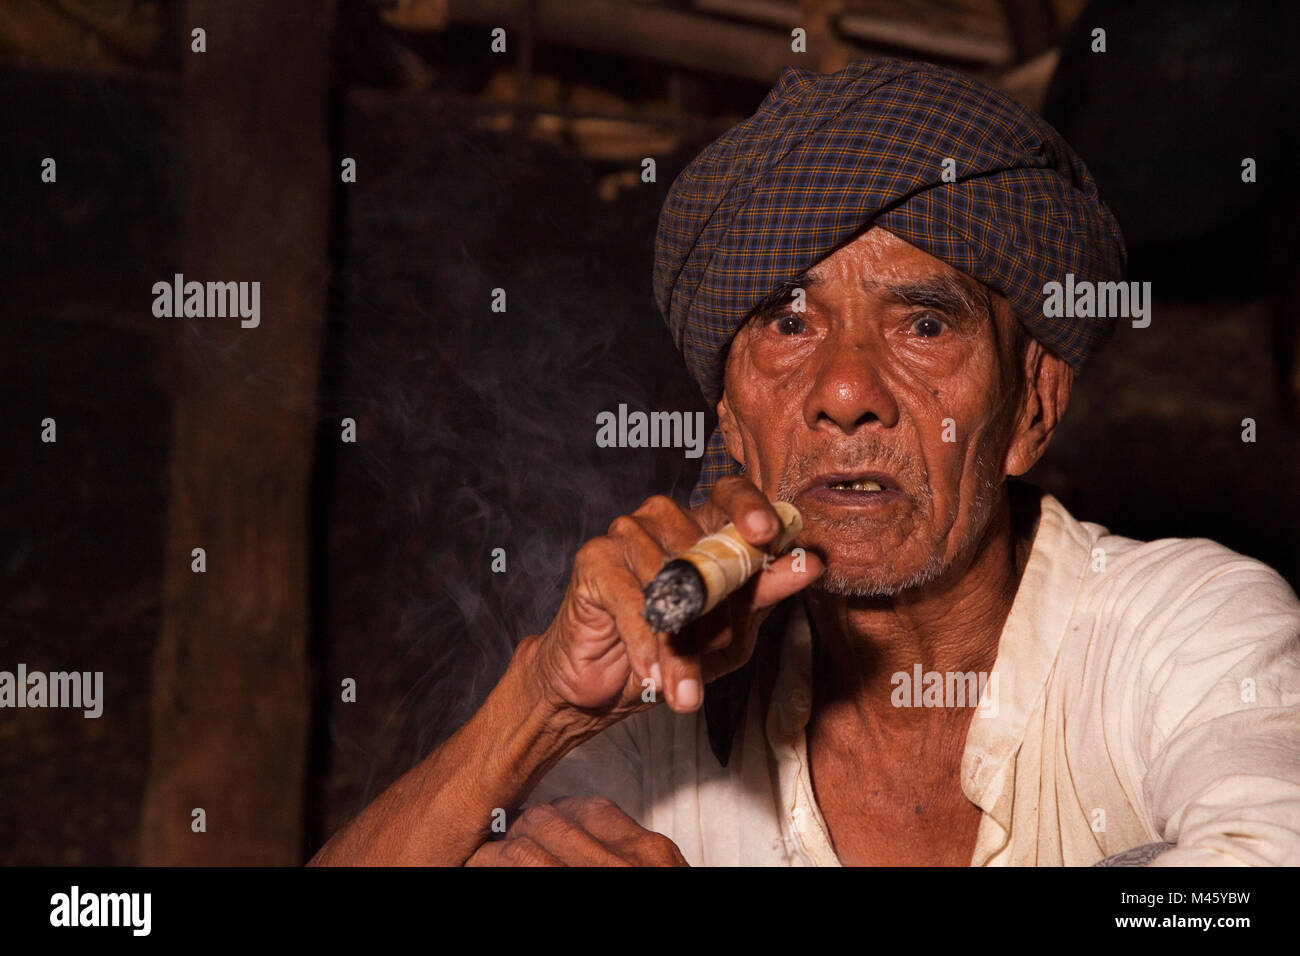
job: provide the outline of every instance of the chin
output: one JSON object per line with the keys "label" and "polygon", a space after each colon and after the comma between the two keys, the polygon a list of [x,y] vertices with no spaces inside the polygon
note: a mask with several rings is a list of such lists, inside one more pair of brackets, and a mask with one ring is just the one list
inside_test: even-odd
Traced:
{"label": "chin", "polygon": [[843,580],[861,576],[883,584],[890,578],[908,576],[900,564],[909,566],[923,563],[930,555],[918,556],[917,552],[928,551],[929,530],[914,520],[882,519],[877,517],[836,515],[828,518],[819,514],[808,517],[798,543],[819,553],[828,565],[827,573],[838,570]]}
{"label": "chin", "polygon": [[825,571],[812,588],[825,593],[846,597],[891,597],[911,589],[923,586],[939,578],[947,567],[937,552],[929,562],[909,572],[900,573],[899,568],[847,568],[837,562],[829,561]]}

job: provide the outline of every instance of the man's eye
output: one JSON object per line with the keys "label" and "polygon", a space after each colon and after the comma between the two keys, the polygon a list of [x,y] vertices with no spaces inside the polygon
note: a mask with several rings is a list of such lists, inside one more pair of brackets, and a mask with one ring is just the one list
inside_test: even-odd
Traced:
{"label": "man's eye", "polygon": [[934,337],[939,335],[942,331],[944,327],[944,322],[935,316],[927,314],[917,317],[912,324],[912,329],[914,333],[921,337]]}
{"label": "man's eye", "polygon": [[786,335],[797,335],[805,330],[805,324],[802,318],[794,314],[788,313],[775,317],[774,324],[779,334]]}

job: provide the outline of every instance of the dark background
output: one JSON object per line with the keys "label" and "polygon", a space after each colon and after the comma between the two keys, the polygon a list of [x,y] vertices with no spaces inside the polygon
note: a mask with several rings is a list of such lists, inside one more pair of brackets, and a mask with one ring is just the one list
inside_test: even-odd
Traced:
{"label": "dark background", "polygon": [[[1210,536],[1300,581],[1295,345],[1295,71],[1284,43],[1297,35],[1292,12],[1247,4],[850,3],[828,20],[822,5],[580,2],[575,22],[552,4],[22,2],[0,12],[0,417],[5,455],[0,502],[0,669],[103,670],[105,713],[97,721],[63,710],[0,710],[0,861],[7,863],[299,862],[472,713],[502,671],[516,641],[550,621],[577,546],[654,492],[686,499],[699,465],[675,450],[596,448],[594,416],[605,409],[706,410],[651,302],[650,272],[656,218],[672,178],[715,136],[756,109],[785,62],[827,71],[868,52],[919,56],[972,72],[1045,112],[1090,163],[1130,242],[1130,279],[1153,281],[1156,300],[1149,329],[1120,328],[1083,374],[1051,451],[1031,475],[1079,517],[1133,538]],[[154,318],[151,285],[181,270],[189,278],[263,281],[262,326]],[[243,619],[195,610],[240,605],[244,591],[214,573],[194,587],[230,587],[195,603],[165,581],[187,581],[190,525],[214,528],[234,544],[210,558],[267,587]],[[210,808],[206,835],[145,810],[172,787]],[[203,242],[216,234],[258,251],[257,271],[214,272]],[[281,278],[301,288],[294,334],[276,339],[266,291]],[[319,123],[274,90],[308,69],[320,70]],[[710,55],[693,52],[677,21],[628,22],[644,11],[690,16]],[[233,118],[227,153],[194,121],[226,110]],[[789,55],[789,26],[809,23],[809,54]],[[207,24],[209,53],[188,52],[193,25]],[[508,52],[489,53],[491,24],[509,29]],[[199,415],[219,392],[239,416]],[[357,183],[339,183],[339,158],[357,159]],[[1241,157],[1258,159],[1259,182],[1240,182]],[[42,157],[58,158],[58,183],[40,182]],[[42,418],[57,419],[58,443],[40,442]],[[1107,28],[1107,53],[1091,53],[1091,29]],[[338,440],[343,417],[356,419],[357,443]],[[357,680],[357,703],[340,702],[340,681]],[[640,181],[643,156],[656,158],[657,181]],[[296,133],[319,125],[319,156]],[[507,313],[489,309],[495,287],[507,289]],[[490,572],[495,547],[507,550],[507,573]],[[293,45],[312,31],[326,56]],[[1242,419],[1256,420],[1257,442],[1242,443]]]}

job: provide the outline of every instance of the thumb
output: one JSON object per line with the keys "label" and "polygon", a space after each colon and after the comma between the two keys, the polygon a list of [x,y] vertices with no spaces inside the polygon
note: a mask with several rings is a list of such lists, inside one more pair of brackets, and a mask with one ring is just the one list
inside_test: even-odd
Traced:
{"label": "thumb", "polygon": [[758,580],[751,607],[757,609],[768,607],[777,603],[805,588],[817,580],[825,570],[824,562],[818,555],[800,548],[796,548],[771,564],[757,575]]}

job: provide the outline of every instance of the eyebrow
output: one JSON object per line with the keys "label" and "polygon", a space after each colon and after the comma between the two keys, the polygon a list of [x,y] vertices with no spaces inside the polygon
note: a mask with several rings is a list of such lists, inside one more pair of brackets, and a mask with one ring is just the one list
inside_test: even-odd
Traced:
{"label": "eyebrow", "polygon": [[982,317],[991,320],[993,313],[992,299],[987,288],[950,275],[936,274],[912,281],[888,284],[864,283],[868,288],[876,288],[884,298],[899,304],[932,308],[954,317]]}
{"label": "eyebrow", "polygon": [[821,279],[805,270],[798,275],[781,282],[758,303],[750,310],[749,318],[766,318],[782,307],[788,304],[797,289],[806,289],[816,285]]}
{"label": "eyebrow", "polygon": [[[992,320],[993,304],[987,287],[951,275],[937,274],[910,281],[884,284],[868,279],[862,281],[863,288],[881,295],[887,300],[902,305],[932,308],[954,317],[981,317]],[[767,318],[789,303],[796,289],[807,289],[819,283],[821,279],[805,270],[795,277],[781,282],[750,311],[749,318]]]}

